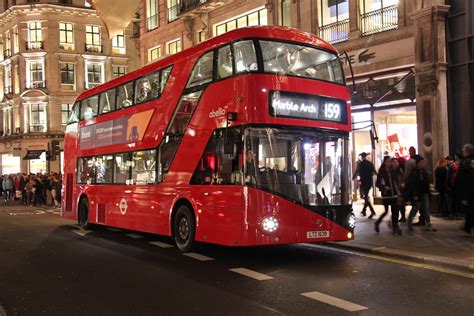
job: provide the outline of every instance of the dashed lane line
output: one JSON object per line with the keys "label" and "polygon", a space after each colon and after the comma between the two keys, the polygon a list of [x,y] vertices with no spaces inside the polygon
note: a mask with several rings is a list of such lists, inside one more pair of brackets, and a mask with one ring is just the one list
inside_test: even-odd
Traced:
{"label": "dashed lane line", "polygon": [[274,278],[272,277],[267,275],[251,270],[244,268],[235,268],[233,269],[228,269],[231,271],[254,279],[260,281],[269,280]]}
{"label": "dashed lane line", "polygon": [[118,232],[122,230],[115,228],[111,227],[107,227],[106,229],[113,232]]}
{"label": "dashed lane line", "polygon": [[74,233],[83,237],[92,232],[92,230],[72,230],[73,233],[74,231]]}
{"label": "dashed lane line", "polygon": [[215,259],[210,257],[209,257],[196,253],[191,252],[189,253],[183,253],[183,255],[200,261],[210,261]]}
{"label": "dashed lane line", "polygon": [[161,242],[160,241],[157,241],[153,242],[149,242],[149,244],[151,244],[155,246],[157,246],[161,248],[173,248],[174,246],[170,244]]}
{"label": "dashed lane line", "polygon": [[323,303],[331,305],[350,312],[355,312],[365,310],[369,309],[367,307],[350,302],[336,297],[321,293],[321,292],[314,291],[314,292],[301,293],[301,295]]}
{"label": "dashed lane line", "polygon": [[130,234],[126,234],[126,236],[136,239],[140,239],[144,237],[142,236],[137,234],[131,233]]}

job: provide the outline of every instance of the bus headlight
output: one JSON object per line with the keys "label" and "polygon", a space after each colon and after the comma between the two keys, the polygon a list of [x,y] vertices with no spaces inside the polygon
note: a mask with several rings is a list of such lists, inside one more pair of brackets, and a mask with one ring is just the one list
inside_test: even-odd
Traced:
{"label": "bus headlight", "polygon": [[279,224],[277,219],[273,216],[268,216],[270,217],[265,217],[262,221],[261,225],[263,230],[270,233],[275,232],[278,228]]}
{"label": "bus headlight", "polygon": [[356,218],[354,214],[352,213],[350,213],[347,218],[347,220],[348,226],[352,229],[354,229],[355,228]]}

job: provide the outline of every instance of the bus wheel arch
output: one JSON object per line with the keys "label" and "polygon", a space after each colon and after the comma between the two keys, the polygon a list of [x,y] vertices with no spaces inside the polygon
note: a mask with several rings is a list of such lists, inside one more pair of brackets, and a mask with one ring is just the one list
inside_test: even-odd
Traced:
{"label": "bus wheel arch", "polygon": [[178,248],[182,252],[188,252],[192,250],[195,245],[196,227],[196,216],[192,204],[189,200],[182,198],[175,203],[173,209],[171,219],[171,235]]}
{"label": "bus wheel arch", "polygon": [[83,194],[82,194],[79,199],[78,206],[78,210],[77,214],[78,224],[84,229],[90,229],[92,226],[89,219],[90,213],[90,208],[88,199],[87,195]]}

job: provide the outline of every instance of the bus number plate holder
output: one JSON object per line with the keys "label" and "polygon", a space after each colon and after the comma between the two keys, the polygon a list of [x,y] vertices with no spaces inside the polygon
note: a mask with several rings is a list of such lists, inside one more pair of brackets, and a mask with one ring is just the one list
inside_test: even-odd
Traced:
{"label": "bus number plate holder", "polygon": [[308,231],[307,234],[307,238],[326,238],[330,237],[330,232],[328,231]]}

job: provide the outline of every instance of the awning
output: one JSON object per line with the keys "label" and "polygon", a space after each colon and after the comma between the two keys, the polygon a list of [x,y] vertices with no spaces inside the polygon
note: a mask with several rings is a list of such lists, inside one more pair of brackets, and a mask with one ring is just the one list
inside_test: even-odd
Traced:
{"label": "awning", "polygon": [[44,151],[45,150],[28,150],[27,153],[23,159],[24,160],[28,160],[39,159],[41,155]]}

